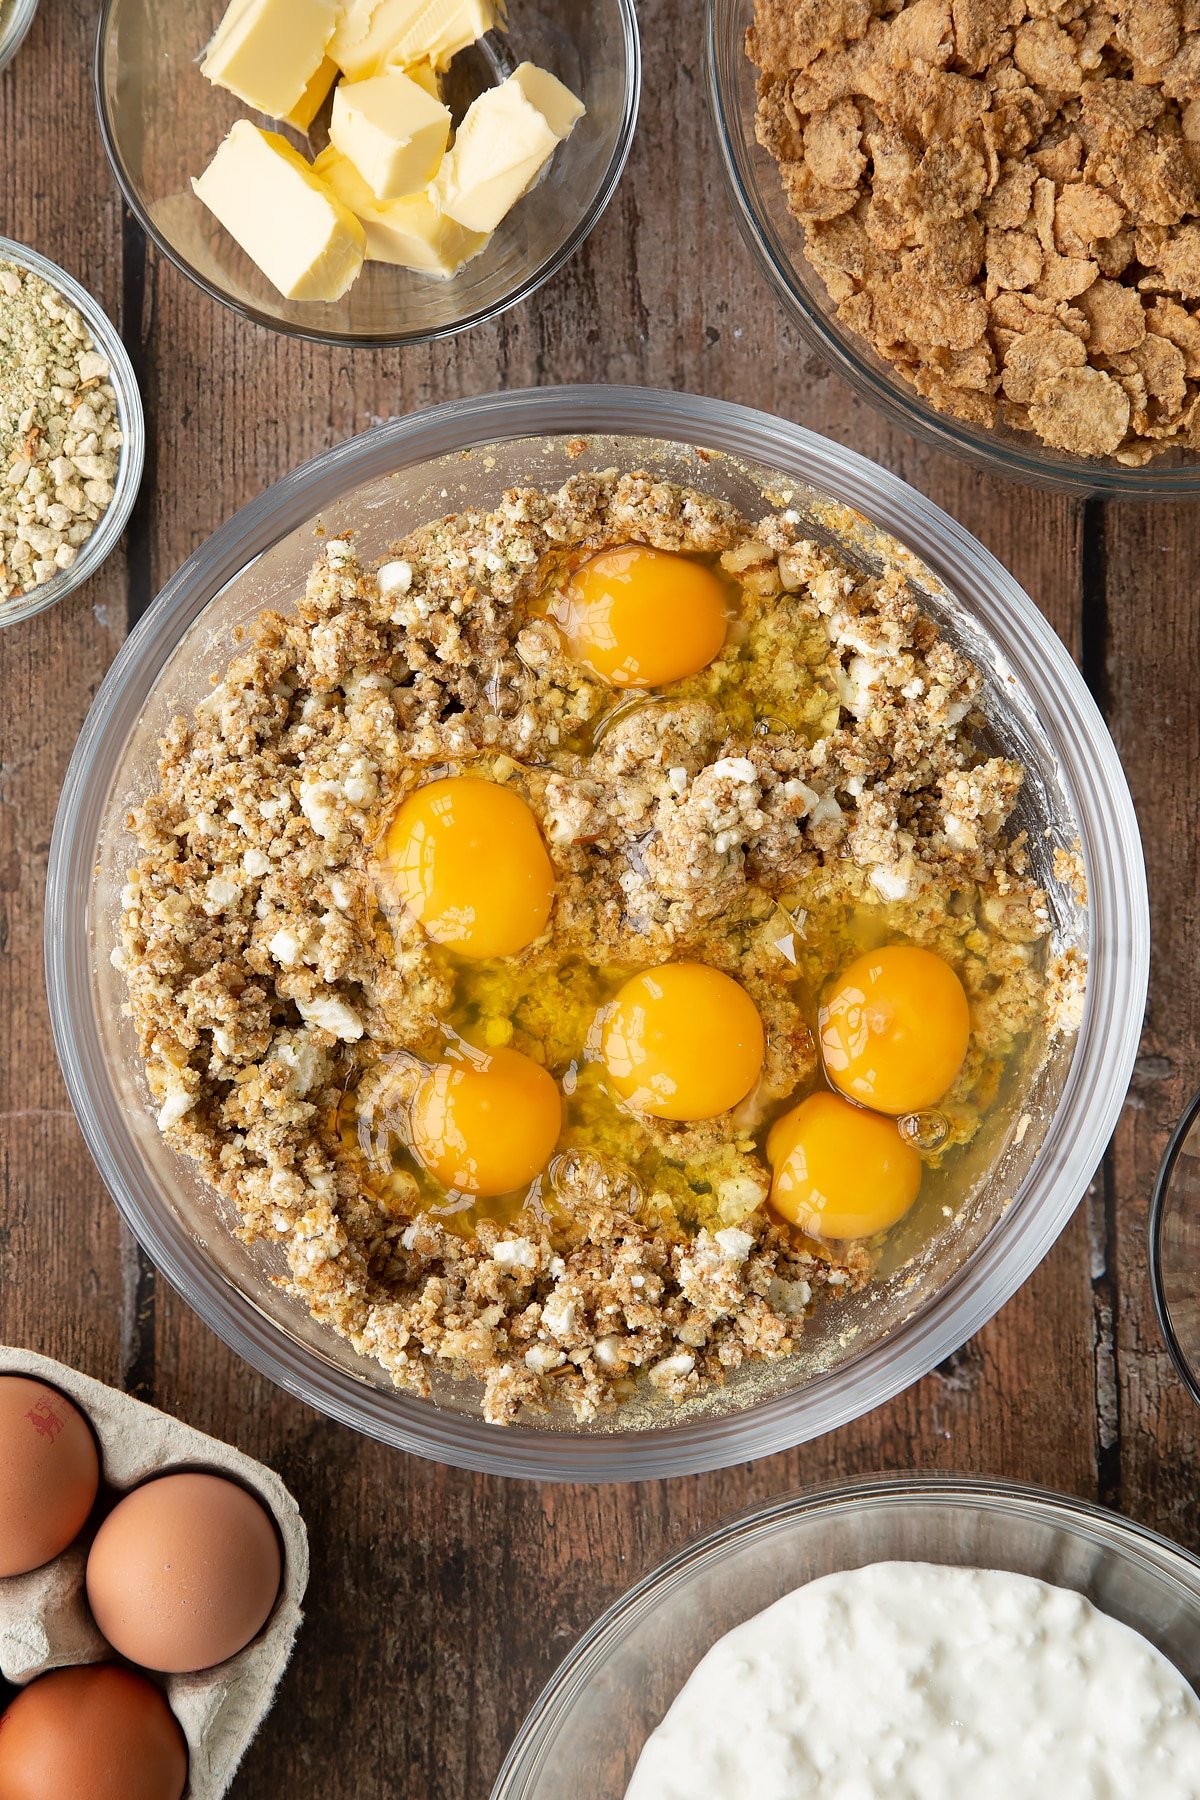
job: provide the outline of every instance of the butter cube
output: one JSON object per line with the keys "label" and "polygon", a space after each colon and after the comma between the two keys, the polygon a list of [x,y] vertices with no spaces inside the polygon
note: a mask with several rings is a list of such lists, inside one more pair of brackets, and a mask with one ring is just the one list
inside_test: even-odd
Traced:
{"label": "butter cube", "polygon": [[426,192],[388,202],[377,201],[354,165],[331,146],[317,158],[313,169],[361,222],[366,233],[366,260],[388,263],[444,278],[451,276],[486,245],[487,239],[483,234],[472,233],[439,211]]}
{"label": "butter cube", "polygon": [[440,78],[431,61],[424,59],[415,63],[407,64],[389,58],[384,68],[398,68],[421,87],[434,99],[441,100],[441,85]]}
{"label": "butter cube", "polygon": [[[289,118],[304,102],[326,59],[326,51],[339,21],[339,0],[232,0],[201,62],[202,73],[213,83],[230,91],[254,109],[278,118]],[[306,129],[321,103],[318,99],[302,128]],[[320,99],[333,82],[330,77]]]}
{"label": "butter cube", "polygon": [[379,72],[386,63],[406,65],[429,59],[438,70],[445,70],[454,56],[501,22],[497,0],[346,0],[341,19],[330,46],[330,53],[350,80],[357,81]]}
{"label": "butter cube", "polygon": [[298,300],[335,301],[343,295],[361,271],[365,253],[365,235],[362,225],[285,138],[244,120],[236,122],[203,175],[192,183],[195,193],[285,297]]}
{"label": "butter cube", "polygon": [[437,171],[445,153],[451,125],[450,111],[401,70],[393,69],[362,81],[341,83],[335,94],[330,130],[332,144],[355,165],[378,200],[391,200],[416,193],[429,183]]}
{"label": "butter cube", "polygon": [[307,132],[332,87],[340,72],[336,64],[327,55],[309,82],[302,99],[287,113],[282,116],[285,121],[302,131]]}
{"label": "butter cube", "polygon": [[551,74],[526,61],[504,83],[481,94],[467,111],[438,177],[435,197],[445,212],[471,230],[490,233],[536,181],[559,143],[567,138],[586,109],[580,101]]}

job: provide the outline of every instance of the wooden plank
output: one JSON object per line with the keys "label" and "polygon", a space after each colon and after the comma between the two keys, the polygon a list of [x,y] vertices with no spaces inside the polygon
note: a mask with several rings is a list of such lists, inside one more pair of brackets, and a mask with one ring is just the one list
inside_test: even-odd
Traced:
{"label": "wooden plank", "polygon": [[1107,1212],[1107,1237],[1115,1297],[1116,1383],[1110,1403],[1120,1438],[1112,1457],[1113,1503],[1195,1548],[1200,1541],[1196,1497],[1200,1471],[1200,1437],[1196,1409],[1175,1373],[1157,1330],[1146,1275],[1146,1216],[1157,1168],[1171,1131],[1200,1077],[1200,965],[1196,949],[1200,927],[1200,703],[1195,676],[1200,663],[1200,616],[1196,604],[1196,551],[1200,538],[1200,505],[1112,507],[1108,517],[1102,600],[1106,653],[1102,675],[1107,711],[1141,820],[1151,897],[1153,950],[1151,991],[1138,1065],[1116,1142]]}
{"label": "wooden plank", "polygon": [[[125,630],[125,565],[118,553],[98,576],[63,604],[28,623],[0,631],[0,1066],[0,1340],[31,1345],[109,1380],[120,1379],[125,1366],[135,1267],[132,1246],[102,1188],[70,1112],[51,1043],[42,972],[42,907],[51,825],[62,777],[82,719]],[[0,79],[0,233],[36,248],[82,280],[116,319],[121,301],[121,219],[91,116],[90,8],[43,6],[21,54]]]}

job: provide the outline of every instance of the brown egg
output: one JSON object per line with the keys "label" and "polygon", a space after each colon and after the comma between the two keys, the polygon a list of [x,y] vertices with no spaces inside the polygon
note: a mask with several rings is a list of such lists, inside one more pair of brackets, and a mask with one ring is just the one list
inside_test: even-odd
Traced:
{"label": "brown egg", "polygon": [[91,1549],[86,1574],[88,1600],[100,1631],[123,1656],[150,1669],[176,1673],[203,1670],[234,1656],[258,1633],[272,1610],[281,1582],[281,1553],[273,1520],[259,1501],[237,1484],[214,1475],[185,1473],[159,1477],[128,1493],[104,1522]]}
{"label": "brown egg", "polygon": [[0,1377],[0,1577],[22,1574],[43,1565],[66,1549],[84,1527],[95,1501],[99,1480],[99,1459],[92,1431],[80,1411],[58,1391],[36,1380],[5,1374]]}
{"label": "brown egg", "polygon": [[181,1800],[187,1780],[188,1760],[186,1740],[161,1691],[143,1676],[114,1664],[67,1668],[43,1676],[23,1690],[0,1717],[0,1795],[5,1800]]}

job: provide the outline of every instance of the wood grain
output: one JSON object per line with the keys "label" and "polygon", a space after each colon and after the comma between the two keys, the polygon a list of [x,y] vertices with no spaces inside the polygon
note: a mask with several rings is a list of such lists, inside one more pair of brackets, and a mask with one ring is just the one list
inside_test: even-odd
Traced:
{"label": "wood grain", "polygon": [[[92,122],[87,72],[95,10],[89,0],[46,0],[27,47],[0,83],[0,226],[82,274],[119,320],[145,381],[152,472],[122,559],[67,605],[0,638],[0,1337],[60,1354],[235,1442],[279,1469],[305,1508],[315,1551],[307,1624],[280,1698],[235,1787],[248,1800],[318,1793],[332,1800],[481,1800],[542,1681],[599,1609],[686,1538],[734,1510],[794,1487],[878,1468],[968,1469],[1023,1478],[1103,1499],[1196,1543],[1197,1422],[1157,1340],[1145,1282],[1144,1213],[1155,1162],[1195,1072],[1199,1012],[1197,609],[1189,576],[1200,520],[1194,510],[1089,507],[990,479],[925,449],[879,420],[802,344],[780,314],[733,226],[703,109],[698,10],[689,0],[646,0],[641,7],[649,97],[623,189],[587,246],[534,301],[463,339],[402,353],[357,353],[289,343],[218,310],[151,251],[121,213]],[[966,524],[1010,567],[1080,657],[1115,727],[1145,824],[1155,904],[1156,967],[1143,1057],[1113,1150],[1090,1198],[1034,1278],[983,1333],[902,1398],[814,1446],[704,1478],[606,1489],[539,1489],[427,1466],[351,1436],[270,1387],[234,1359],[143,1263],[103,1195],[67,1108],[50,1041],[41,974],[41,885],[58,784],[87,703],[126,626],[188,552],[233,510],[291,466],[374,422],[456,395],[578,380],[637,382],[720,395],[795,418],[889,464]]]}

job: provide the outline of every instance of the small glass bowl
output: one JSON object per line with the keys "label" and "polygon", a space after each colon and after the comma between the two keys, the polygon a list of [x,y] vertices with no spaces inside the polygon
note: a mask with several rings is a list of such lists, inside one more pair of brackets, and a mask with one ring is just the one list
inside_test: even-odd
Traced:
{"label": "small glass bowl", "polygon": [[1166,451],[1141,468],[1127,468],[1112,459],[1083,458],[1045,447],[1036,436],[999,423],[992,429],[972,425],[936,409],[861,337],[842,323],[823,279],[806,259],[802,229],[788,209],[777,163],[755,140],[756,71],[745,51],[745,38],[754,16],[754,0],[705,0],[705,49],[709,98],[724,170],[742,232],[770,283],[802,335],[862,396],[903,429],[980,467],[1018,481],[1072,493],[1144,499],[1200,496],[1200,456],[1181,450]]}
{"label": "small glass bowl", "polygon": [[[203,78],[198,63],[225,10],[225,0],[104,0],[98,30],[94,84],[105,149],[125,197],[140,224],[170,261],[214,299],[261,325],[301,338],[337,344],[381,346],[423,343],[479,325],[536,292],[586,240],[615,191],[631,147],[640,93],[640,44],[633,0],[512,0],[507,38],[494,35],[454,60],[455,77],[476,92],[527,58],[552,70],[585,102],[587,113],[557,152],[535,192],[517,204],[482,253],[447,281],[372,262],[337,303],[291,302],[276,289],[192,193],[191,181],[203,172],[233,123],[250,113],[244,102]],[[305,147],[303,135],[253,113],[249,115]]]}
{"label": "small glass bowl", "polygon": [[30,28],[38,10],[39,0],[0,0],[0,72],[14,58]]}
{"label": "small glass bowl", "polygon": [[93,576],[112,552],[125,529],[142,481],[145,453],[145,426],[142,402],[134,371],[118,332],[97,301],[66,272],[30,248],[0,236],[0,262],[10,261],[43,279],[79,311],[98,350],[107,358],[124,440],[114,487],[114,497],[72,565],[29,593],[0,601],[0,628],[31,618],[59,602]]}
{"label": "small glass bowl", "polygon": [[1196,1403],[1200,1406],[1200,1091],[1191,1100],[1165,1152],[1154,1191],[1149,1221],[1149,1261],[1152,1292],[1160,1327],[1178,1371]]}
{"label": "small glass bowl", "polygon": [[677,1554],[610,1607],[563,1662],[535,1704],[492,1790],[492,1800],[621,1800],[643,1746],[702,1657],[726,1633],[809,1580],[887,1559],[1009,1570],[1084,1594],[1098,1609],[1139,1632],[1167,1656],[1194,1686],[1200,1685],[1200,1560],[1150,1531],[1087,1503],[1020,1484],[956,1477],[877,1477],[780,1499],[733,1519]]}

